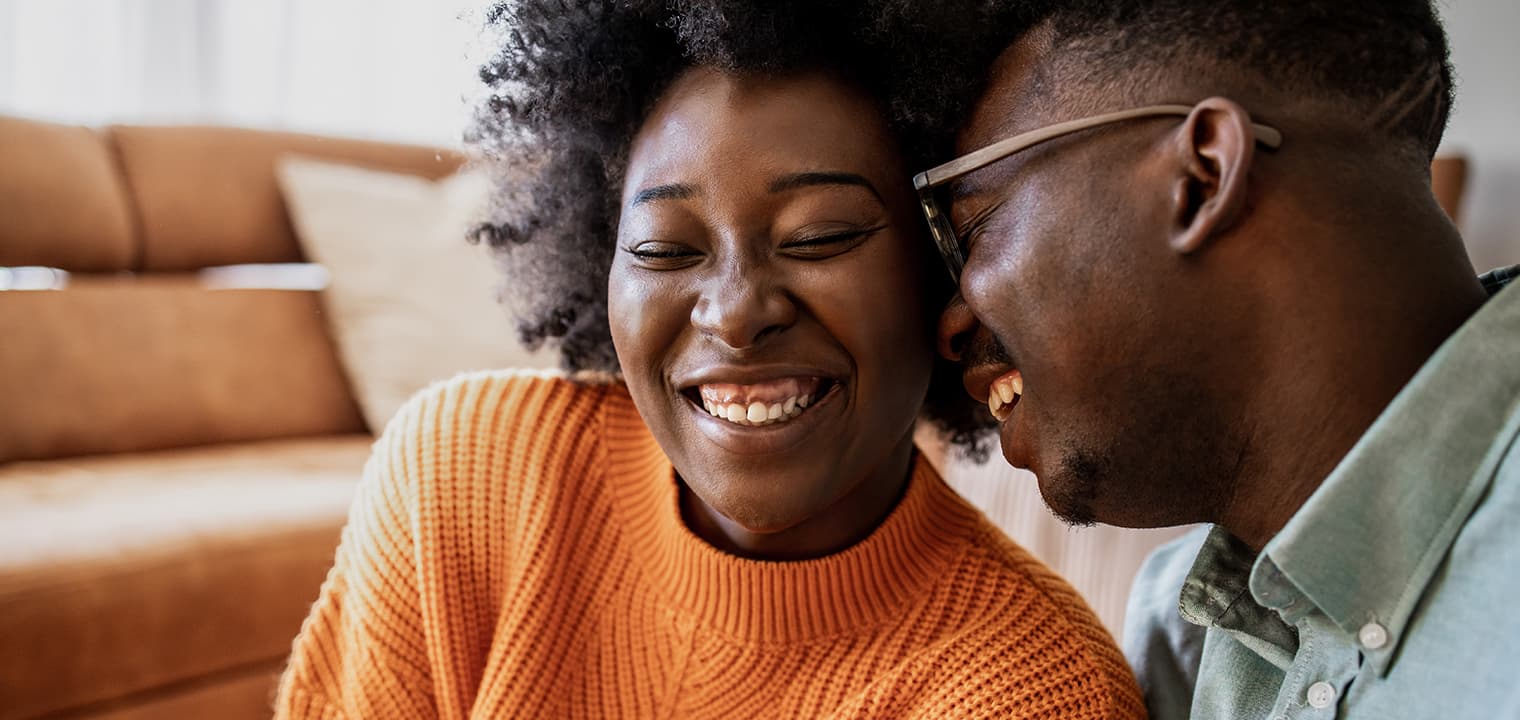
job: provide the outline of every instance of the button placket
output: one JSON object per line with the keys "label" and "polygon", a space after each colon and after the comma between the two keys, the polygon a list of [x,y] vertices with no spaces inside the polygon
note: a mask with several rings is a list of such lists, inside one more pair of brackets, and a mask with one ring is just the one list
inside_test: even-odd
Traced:
{"label": "button placket", "polygon": [[1356,676],[1360,665],[1360,650],[1354,642],[1319,612],[1310,611],[1297,626],[1300,636],[1300,646],[1292,665],[1285,674],[1273,717],[1326,719],[1339,716],[1338,705],[1344,690]]}

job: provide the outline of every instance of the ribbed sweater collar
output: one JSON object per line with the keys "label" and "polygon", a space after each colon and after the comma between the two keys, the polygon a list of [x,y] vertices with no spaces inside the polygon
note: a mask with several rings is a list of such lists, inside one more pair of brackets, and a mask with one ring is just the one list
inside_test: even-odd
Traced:
{"label": "ribbed sweater collar", "polygon": [[632,551],[666,601],[704,626],[734,638],[773,643],[793,643],[878,624],[900,613],[920,597],[972,540],[983,518],[950,489],[922,457],[917,460],[905,496],[877,530],[861,542],[841,552],[818,559],[786,562],[745,559],[716,549],[688,530],[681,517],[678,490],[673,468],[639,416],[624,387],[619,386],[609,394],[602,410],[608,463],[605,478]]}

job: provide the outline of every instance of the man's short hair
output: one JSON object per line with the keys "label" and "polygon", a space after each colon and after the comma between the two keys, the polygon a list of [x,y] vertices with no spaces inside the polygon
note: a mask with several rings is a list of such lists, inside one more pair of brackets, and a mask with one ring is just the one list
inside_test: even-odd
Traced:
{"label": "man's short hair", "polygon": [[1062,65],[1081,65],[1078,73],[1057,72],[1049,81],[1083,86],[1110,95],[1135,95],[1175,81],[1180,74],[1203,76],[1228,72],[1246,83],[1301,98],[1323,100],[1353,110],[1353,120],[1425,154],[1426,161],[1435,154],[1453,102],[1453,79],[1446,36],[1430,0],[1051,0],[1043,14]]}

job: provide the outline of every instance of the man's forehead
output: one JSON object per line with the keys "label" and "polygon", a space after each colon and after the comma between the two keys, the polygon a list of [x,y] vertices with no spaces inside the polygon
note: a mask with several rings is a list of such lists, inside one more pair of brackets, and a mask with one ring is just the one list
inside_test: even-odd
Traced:
{"label": "man's forehead", "polygon": [[1040,25],[1030,31],[1003,51],[991,66],[983,93],[974,105],[969,120],[957,137],[956,154],[964,154],[1020,132],[1044,125],[1039,103],[1033,102],[1040,79],[1040,69],[1051,47],[1053,35],[1048,25]]}

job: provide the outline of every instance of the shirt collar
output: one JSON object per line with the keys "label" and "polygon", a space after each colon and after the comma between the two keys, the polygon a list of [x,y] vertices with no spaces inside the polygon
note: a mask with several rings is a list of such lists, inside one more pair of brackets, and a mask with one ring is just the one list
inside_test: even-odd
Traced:
{"label": "shirt collar", "polygon": [[1520,264],[1491,270],[1478,278],[1490,296],[1494,295],[1517,278],[1520,278]]}
{"label": "shirt collar", "polygon": [[1219,526],[1211,528],[1183,585],[1179,606],[1182,617],[1190,623],[1223,630],[1279,668],[1286,670],[1291,663],[1298,646],[1297,636],[1276,612],[1253,601],[1248,584],[1257,554],[1247,545]]}
{"label": "shirt collar", "polygon": [[[1520,394],[1520,364],[1509,360],[1520,356],[1520,290],[1498,294],[1457,331],[1415,375],[1319,488],[1264,549],[1252,568],[1249,583],[1254,596],[1268,603],[1289,583],[1344,632],[1356,638],[1365,628],[1375,639],[1362,648],[1380,675],[1390,668],[1413,610],[1461,528],[1487,488],[1516,429],[1513,419]],[[1492,293],[1520,274],[1512,267],[1483,278]]]}

